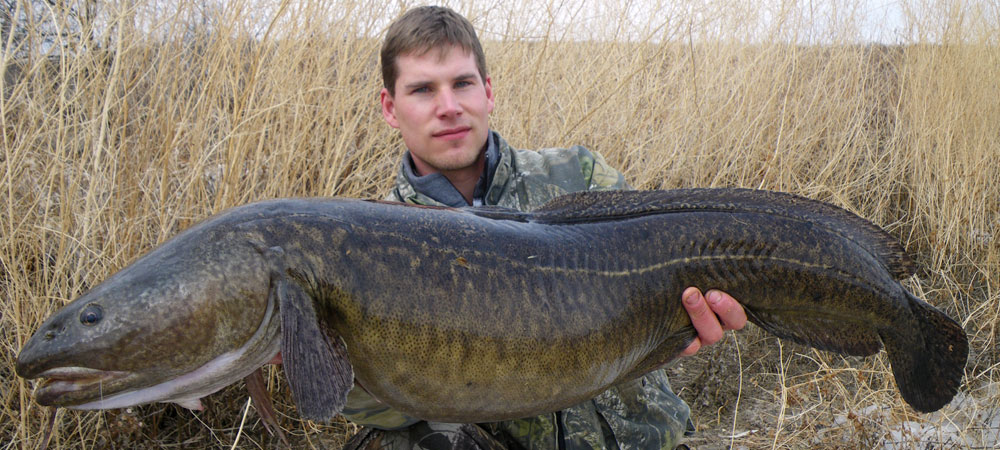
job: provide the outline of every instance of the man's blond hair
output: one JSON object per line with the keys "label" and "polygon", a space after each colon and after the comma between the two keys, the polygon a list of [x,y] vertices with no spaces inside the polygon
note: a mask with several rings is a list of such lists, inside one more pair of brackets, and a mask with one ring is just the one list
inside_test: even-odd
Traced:
{"label": "man's blond hair", "polygon": [[399,74],[397,60],[399,56],[408,54],[421,55],[429,51],[450,46],[457,46],[474,55],[478,71],[484,83],[487,75],[485,56],[475,31],[469,21],[449,8],[437,6],[425,6],[412,9],[390,25],[381,49],[380,60],[382,68],[383,84],[391,95],[395,95],[395,83]]}

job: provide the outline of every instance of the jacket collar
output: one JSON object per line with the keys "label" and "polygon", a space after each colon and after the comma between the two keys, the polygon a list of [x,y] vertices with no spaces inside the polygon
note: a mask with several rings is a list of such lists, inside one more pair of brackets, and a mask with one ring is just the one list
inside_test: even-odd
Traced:
{"label": "jacket collar", "polygon": [[[411,154],[408,150],[403,156],[397,182],[397,188],[402,200],[423,204],[430,204],[457,207],[469,206],[464,198],[444,175],[437,173],[420,176],[415,170]],[[511,151],[508,145],[496,132],[491,130],[484,148],[486,164],[474,191],[474,199],[477,204],[495,204],[499,198],[500,193],[511,173]]]}

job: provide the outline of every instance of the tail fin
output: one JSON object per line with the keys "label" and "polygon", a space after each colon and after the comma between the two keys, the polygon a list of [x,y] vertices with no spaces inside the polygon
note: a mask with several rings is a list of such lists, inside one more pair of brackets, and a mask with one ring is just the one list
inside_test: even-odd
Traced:
{"label": "tail fin", "polygon": [[961,383],[968,353],[968,341],[964,329],[956,322],[942,312],[907,292],[912,310],[917,319],[919,340],[907,337],[900,333],[883,333],[882,339],[889,357],[896,382],[903,398],[916,410],[922,412],[933,412],[949,403],[956,393]]}

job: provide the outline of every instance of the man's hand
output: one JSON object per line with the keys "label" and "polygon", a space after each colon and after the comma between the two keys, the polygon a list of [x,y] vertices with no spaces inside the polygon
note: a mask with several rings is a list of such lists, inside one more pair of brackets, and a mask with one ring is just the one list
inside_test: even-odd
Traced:
{"label": "man's hand", "polygon": [[721,340],[726,330],[738,330],[743,328],[747,321],[746,313],[741,305],[729,295],[721,291],[711,289],[704,297],[697,287],[689,287],[682,293],[682,302],[689,315],[698,335],[692,343],[682,352],[681,356],[692,356],[703,346],[711,345]]}

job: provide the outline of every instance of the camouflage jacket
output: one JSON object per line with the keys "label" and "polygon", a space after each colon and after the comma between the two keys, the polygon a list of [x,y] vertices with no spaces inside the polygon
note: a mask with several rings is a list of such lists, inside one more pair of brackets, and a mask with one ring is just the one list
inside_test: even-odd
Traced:
{"label": "camouflage jacket", "polygon": [[[555,197],[570,192],[588,190],[609,190],[629,188],[622,174],[609,166],[600,155],[578,146],[567,149],[546,149],[535,151],[513,149],[495,132],[490,132],[486,152],[487,164],[475,195],[483,204],[500,206],[524,211],[532,209]],[[465,201],[443,175],[415,176],[408,152],[403,157],[394,188],[385,199],[389,200],[426,205],[466,206]]]}
{"label": "camouflage jacket", "polygon": [[[480,425],[500,440],[527,449],[673,449],[687,428],[689,420],[689,407],[672,392],[665,373],[659,369],[639,379],[613,387],[592,400],[557,412],[534,417]],[[511,148],[497,133],[491,131],[487,148],[487,168],[475,195],[477,199],[488,205],[497,205],[524,211],[532,209],[559,195],[574,191],[629,189],[622,174],[609,166],[600,155],[578,146],[567,149],[519,150]],[[395,187],[386,199],[416,204],[457,206],[465,200],[456,192],[448,192],[441,180],[415,176],[407,153],[400,167]],[[360,389],[353,389],[343,415],[359,425],[388,429],[404,428],[419,422],[379,402]]]}

